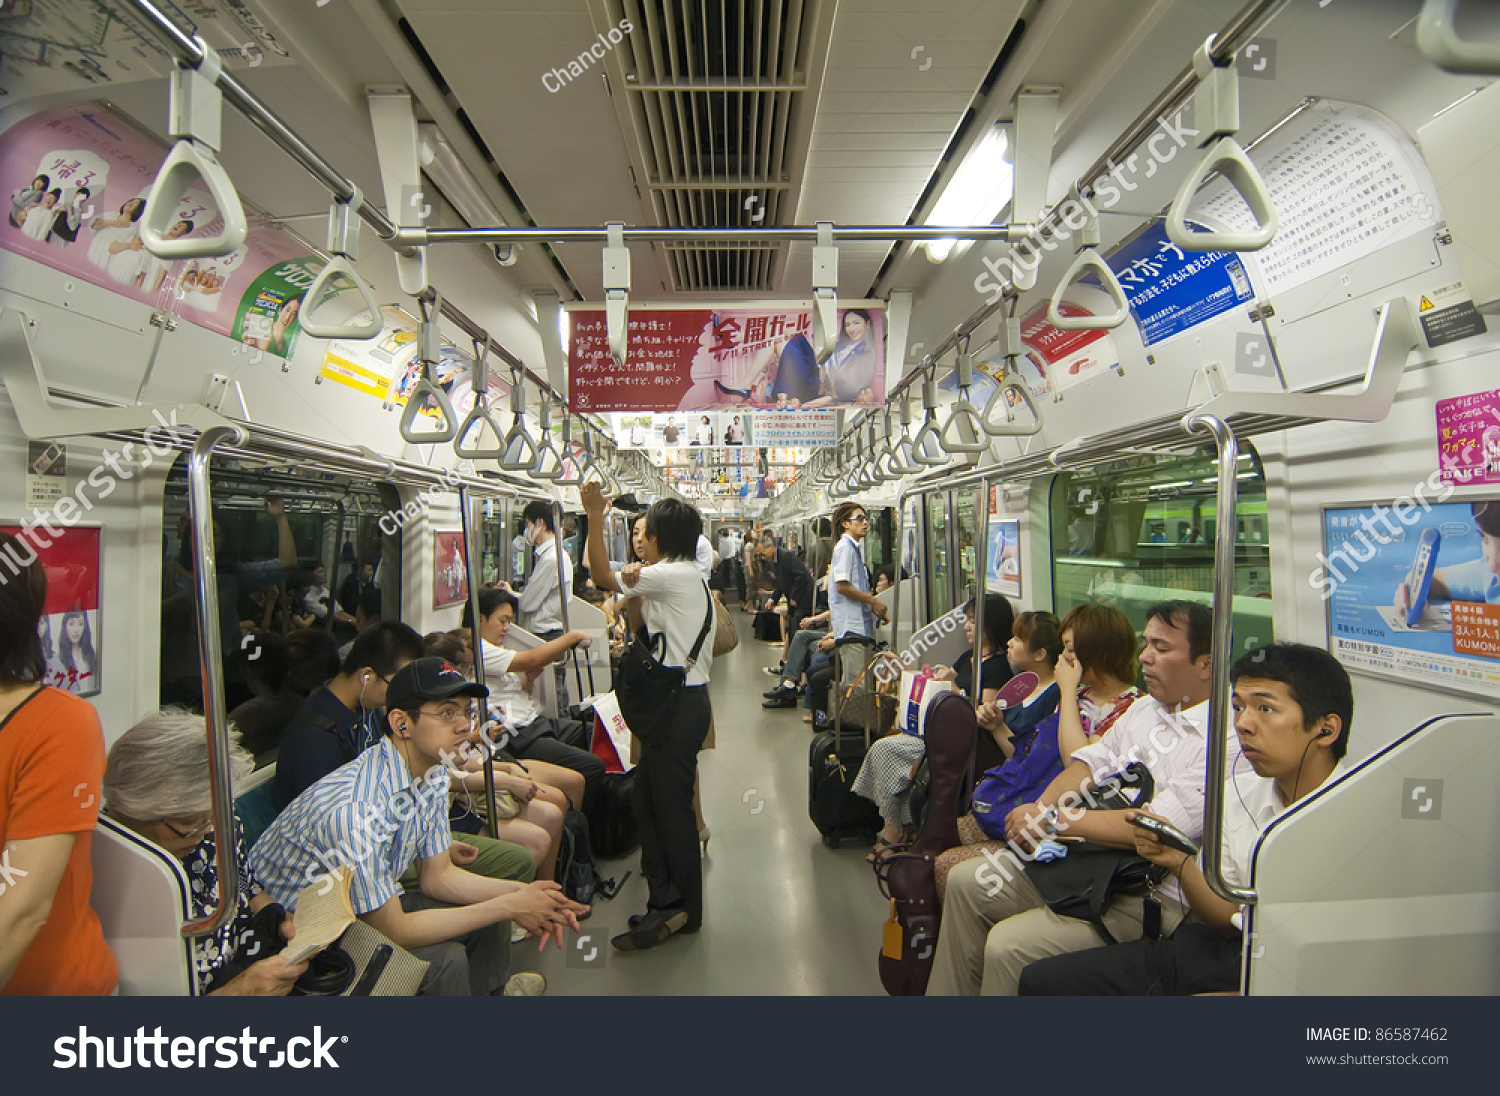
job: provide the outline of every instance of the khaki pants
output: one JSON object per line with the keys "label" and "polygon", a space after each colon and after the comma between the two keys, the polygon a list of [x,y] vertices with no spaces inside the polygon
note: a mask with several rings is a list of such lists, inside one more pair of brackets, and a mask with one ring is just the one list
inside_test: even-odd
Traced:
{"label": "khaki pants", "polygon": [[[1017,995],[1021,971],[1030,963],[1044,958],[1104,946],[1104,942],[1089,922],[1053,913],[1025,873],[1023,863],[1009,849],[996,854],[996,864],[983,857],[957,864],[949,875],[934,966],[927,994],[931,996],[972,995]],[[1142,934],[1142,896],[1118,896],[1104,916],[1105,927],[1120,941],[1138,940]],[[1184,910],[1175,900],[1158,896],[1162,906],[1162,935],[1170,933],[1182,918]]]}

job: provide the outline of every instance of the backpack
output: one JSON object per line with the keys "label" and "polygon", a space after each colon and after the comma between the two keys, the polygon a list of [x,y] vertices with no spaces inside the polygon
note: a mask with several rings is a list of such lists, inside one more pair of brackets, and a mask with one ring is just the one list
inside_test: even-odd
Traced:
{"label": "backpack", "polygon": [[591,904],[600,880],[589,837],[588,819],[580,812],[570,809],[565,816],[557,863],[556,878],[568,898],[585,905]]}

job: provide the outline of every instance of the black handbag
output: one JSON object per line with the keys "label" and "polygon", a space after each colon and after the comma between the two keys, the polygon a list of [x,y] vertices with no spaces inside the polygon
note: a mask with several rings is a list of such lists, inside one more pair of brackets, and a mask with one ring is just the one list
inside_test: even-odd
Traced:
{"label": "black handbag", "polygon": [[664,633],[651,634],[644,625],[635,634],[622,655],[614,692],[621,714],[632,733],[644,743],[658,742],[662,733],[671,727],[688,672],[692,669],[715,622],[714,602],[705,583],[705,595],[708,603],[703,626],[683,666],[679,667],[665,665],[666,642]]}
{"label": "black handbag", "polygon": [[[1102,919],[1116,895],[1148,895],[1143,920],[1143,936],[1156,940],[1160,935],[1160,905],[1148,896],[1152,888],[1166,877],[1167,871],[1131,851],[1085,841],[1068,843],[1067,857],[1054,861],[1026,861],[1025,872],[1050,909],[1061,915],[1088,921],[1107,945],[1117,943]],[[1132,761],[1123,771],[1098,786],[1090,809],[1123,810],[1145,805],[1154,796],[1154,779],[1144,764]],[[1128,787],[1137,789],[1133,798],[1125,794]]]}

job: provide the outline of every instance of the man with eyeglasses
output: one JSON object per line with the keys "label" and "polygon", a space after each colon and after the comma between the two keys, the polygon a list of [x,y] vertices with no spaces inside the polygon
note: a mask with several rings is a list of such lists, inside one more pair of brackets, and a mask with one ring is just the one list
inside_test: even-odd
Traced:
{"label": "man with eyeglasses", "polygon": [[[523,884],[477,876],[454,863],[448,820],[449,760],[460,755],[471,733],[475,700],[486,698],[489,690],[470,681],[442,658],[417,659],[395,672],[386,690],[388,734],[353,761],[318,781],[283,812],[250,851],[251,869],[274,899],[293,911],[300,889],[338,872],[351,872],[350,904],[360,919],[431,964],[418,993],[432,995],[520,995],[538,975],[507,980],[509,938],[498,926],[513,919],[544,945],[552,938],[561,947],[564,927],[573,927],[588,908],[569,901],[554,881]],[[405,891],[399,879],[414,863],[416,888]]]}

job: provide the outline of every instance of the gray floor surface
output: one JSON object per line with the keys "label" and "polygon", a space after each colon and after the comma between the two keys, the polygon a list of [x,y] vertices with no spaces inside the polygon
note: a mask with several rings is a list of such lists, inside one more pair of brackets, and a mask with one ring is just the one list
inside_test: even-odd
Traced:
{"label": "gray floor surface", "polygon": [[774,683],[762,668],[776,663],[780,649],[754,639],[748,616],[732,609],[741,639],[738,649],[713,662],[711,692],[716,721],[717,748],[700,754],[700,778],[705,817],[712,831],[705,860],[705,922],[700,934],[674,937],[651,951],[626,954],[608,947],[609,937],[626,929],[627,916],[645,909],[646,888],[636,856],[599,865],[603,875],[618,878],[633,871],[617,898],[600,903],[564,952],[553,947],[539,957],[530,941],[513,946],[512,970],[539,970],[548,978],[548,995],[882,995],[876,964],[887,907],[865,858],[868,847],[826,848],[807,813],[809,727],[801,721],[805,709],[762,710],[760,694]]}

